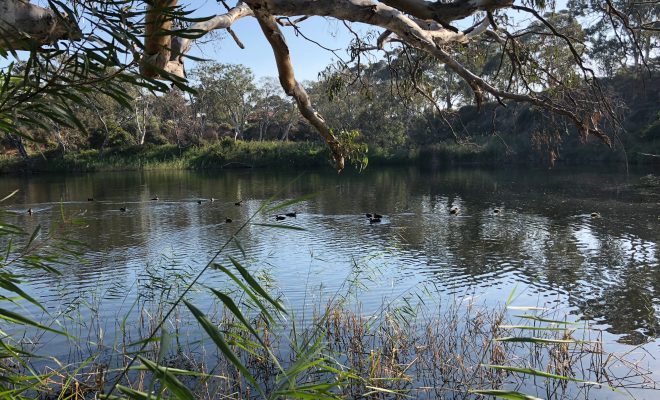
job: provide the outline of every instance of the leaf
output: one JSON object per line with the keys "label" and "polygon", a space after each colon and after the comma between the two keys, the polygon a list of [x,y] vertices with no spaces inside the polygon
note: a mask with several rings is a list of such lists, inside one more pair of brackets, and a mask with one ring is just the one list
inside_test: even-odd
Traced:
{"label": "leaf", "polygon": [[235,236],[233,236],[233,240],[237,247],[241,253],[243,257],[246,257],[246,252],[241,243],[239,239]]}
{"label": "leaf", "polygon": [[[120,385],[116,385],[116,388],[121,392],[127,395],[132,399],[147,400],[154,400],[154,396],[150,396],[149,394],[124,386]],[[99,397],[102,399],[117,400],[124,400],[124,398],[118,396],[106,395],[102,394]]]}
{"label": "leaf", "polygon": [[402,394],[401,391],[394,390],[377,387],[373,386],[365,385],[365,388],[370,389],[371,389],[371,391],[364,394],[363,396],[367,397],[371,395],[372,394],[379,393],[383,393],[395,395],[398,397],[400,396],[413,398],[412,397],[412,396]]}
{"label": "leaf", "polygon": [[258,223],[254,223],[253,225],[271,228],[287,229],[291,230],[302,231],[306,231],[306,229],[300,227],[285,225],[276,224]]}
{"label": "leaf", "polygon": [[502,338],[496,338],[495,341],[506,342],[519,342],[526,343],[549,344],[560,344],[581,343],[585,343],[582,341],[569,340],[557,339],[551,339],[531,337],[504,337]]}
{"label": "leaf", "polygon": [[167,367],[161,366],[141,356],[138,356],[139,360],[158,377],[161,382],[175,395],[177,399],[188,400],[194,400],[194,396],[190,390],[180,381],[177,379],[175,375],[169,372]]}
{"label": "leaf", "polygon": [[506,302],[506,306],[509,307],[509,306],[514,299],[514,296],[517,288],[517,284],[516,284],[509,295]]}
{"label": "leaf", "polygon": [[586,381],[579,379],[556,374],[549,373],[529,368],[524,368],[509,366],[492,365],[484,364],[480,364],[482,367],[511,372],[516,372],[528,375],[532,375],[537,376],[554,379],[564,380],[590,385],[595,385],[604,387],[608,388],[613,391],[620,392],[614,388],[604,384],[597,382]]}
{"label": "leaf", "polygon": [[49,327],[36,322],[25,317],[21,315],[5,309],[0,309],[0,319],[4,319],[11,322],[26,325],[32,326],[51,332],[69,337],[70,337],[67,333]]}
{"label": "leaf", "polygon": [[269,302],[277,309],[286,315],[286,311],[282,305],[278,302],[271,298],[271,297],[258,283],[252,276],[247,269],[242,266],[237,260],[230,256],[228,257],[234,266],[239,272],[248,285],[256,292],[265,299]]}
{"label": "leaf", "polygon": [[38,307],[46,313],[46,309],[39,302],[30,296],[21,289],[3,274],[4,275],[0,275],[0,288],[10,291],[17,294],[24,299],[28,301]]}
{"label": "leaf", "polygon": [[[207,373],[201,372],[192,371],[168,367],[167,369],[169,373],[176,375],[188,376],[199,377],[210,377],[222,379],[229,380],[229,378],[225,376],[221,375],[212,375]],[[146,366],[144,365],[135,366],[130,368],[130,370],[135,371],[147,371],[151,370]]]}
{"label": "leaf", "polygon": [[39,234],[41,230],[41,225],[38,225],[33,232],[28,242],[25,247],[27,250],[29,247],[37,237]]}
{"label": "leaf", "polygon": [[231,278],[255,303],[259,307],[270,323],[272,323],[274,320],[272,316],[268,311],[266,307],[258,299],[252,291],[235,275],[225,267],[221,265],[217,264],[213,264],[213,269],[218,269]]}
{"label": "leaf", "polygon": [[527,314],[523,315],[516,315],[513,317],[527,319],[542,322],[560,324],[566,325],[569,324],[575,324],[578,322],[572,322],[557,320],[548,319],[532,315],[528,315]]}
{"label": "leaf", "polygon": [[259,392],[262,396],[266,397],[265,394],[254,378],[230,348],[222,336],[222,334],[214,324],[198,309],[193,305],[184,299],[183,301],[188,308],[219,349],[225,356],[241,373],[243,377],[251,383]]}
{"label": "leaf", "polygon": [[558,331],[564,331],[568,328],[564,327],[543,327],[539,326],[521,325],[500,325],[499,328],[504,329],[511,329],[532,330],[537,330]]}
{"label": "leaf", "polygon": [[262,345],[265,349],[267,347],[266,345],[256,331],[252,326],[247,320],[231,298],[225,294],[218,291],[214,289],[210,289],[222,302],[232,313],[233,315],[237,317],[252,334]]}
{"label": "leaf", "polygon": [[17,189],[15,190],[6,196],[4,198],[0,199],[0,202],[3,202],[8,199],[12,197],[17,193],[19,192],[19,189]]}
{"label": "leaf", "polygon": [[310,199],[315,197],[319,194],[317,193],[313,193],[305,195],[289,200],[285,201],[277,205],[267,209],[263,212],[269,214],[273,212],[290,206]]}
{"label": "leaf", "polygon": [[515,391],[497,390],[469,390],[469,394],[470,393],[478,394],[484,396],[491,396],[504,399],[511,400],[541,400],[543,399]]}

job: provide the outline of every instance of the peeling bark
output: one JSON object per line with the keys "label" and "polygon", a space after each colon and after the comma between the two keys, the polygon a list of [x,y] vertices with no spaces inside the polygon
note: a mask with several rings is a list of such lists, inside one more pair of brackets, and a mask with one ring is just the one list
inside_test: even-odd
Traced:
{"label": "peeling bark", "polygon": [[514,0],[457,0],[450,3],[430,2],[422,0],[381,0],[381,2],[395,8],[421,19],[447,23],[453,21],[465,18],[473,14],[478,11],[492,11],[497,9],[509,7],[513,4]]}
{"label": "peeling bark", "polygon": [[57,13],[51,9],[38,6],[22,0],[0,0],[0,48],[11,50],[28,50],[43,45],[52,44],[59,40],[78,40],[82,39],[82,33],[76,21],[65,13]]}
{"label": "peeling bark", "polygon": [[150,5],[146,15],[145,28],[145,46],[144,55],[140,62],[140,70],[141,74],[147,77],[157,77],[161,75],[160,71],[165,70],[170,59],[172,38],[167,32],[172,30],[172,22],[173,24],[172,12],[177,4],[177,0],[156,0]]}
{"label": "peeling bark", "polygon": [[[162,0],[149,8],[147,15],[147,31],[145,35],[145,55],[141,63],[141,72],[145,77],[158,78],[163,71],[176,77],[185,78],[185,55],[189,50],[192,43],[190,38],[172,37],[163,33],[171,29],[172,23],[171,18],[164,17],[162,11],[176,6],[177,0]],[[233,23],[244,17],[252,15],[252,11],[246,4],[239,2],[236,7],[231,8],[227,13],[216,16],[211,19],[193,24],[189,29],[190,33],[201,36],[214,30],[230,28]]]}

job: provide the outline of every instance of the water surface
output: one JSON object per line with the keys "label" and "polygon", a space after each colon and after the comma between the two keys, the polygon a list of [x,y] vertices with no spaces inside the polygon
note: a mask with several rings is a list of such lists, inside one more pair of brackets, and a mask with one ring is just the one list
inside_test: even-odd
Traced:
{"label": "water surface", "polygon": [[[30,291],[55,310],[93,293],[99,305],[93,312],[112,322],[126,312],[141,283],[157,275],[170,282],[186,277],[203,267],[229,237],[273,195],[278,202],[313,193],[314,197],[278,212],[297,211],[297,216],[280,223],[306,229],[301,231],[275,229],[249,224],[239,236],[246,255],[234,244],[225,250],[254,268],[267,271],[273,283],[292,309],[303,308],[305,299],[322,284],[326,292],[338,291],[359,265],[369,270],[368,288],[360,298],[366,313],[422,282],[437,285],[441,296],[472,296],[487,304],[500,304],[515,288],[519,304],[559,304],[575,319],[592,321],[620,343],[651,342],[660,335],[660,278],[658,245],[660,241],[660,208],[658,192],[634,187],[641,174],[626,175],[623,171],[547,170],[504,170],[458,169],[426,173],[413,168],[373,168],[363,173],[336,174],[328,170],[299,173],[261,170],[224,171],[205,174],[181,171],[124,172],[61,176],[5,177],[0,180],[0,193],[21,190],[2,207],[17,214],[10,221],[28,228],[47,227],[64,216],[80,215],[85,224],[67,229],[67,236],[89,244],[82,261],[63,267],[59,278],[27,270]],[[255,216],[254,223],[276,223],[273,212]],[[217,273],[208,273],[203,282],[211,286],[225,279]],[[381,223],[371,224],[364,214],[376,212],[384,215]],[[452,215],[452,206],[461,210]]]}

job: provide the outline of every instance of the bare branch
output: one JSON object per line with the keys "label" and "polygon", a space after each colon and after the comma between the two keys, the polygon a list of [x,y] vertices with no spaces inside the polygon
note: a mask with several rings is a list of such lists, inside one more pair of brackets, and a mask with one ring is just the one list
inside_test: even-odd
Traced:
{"label": "bare branch", "polygon": [[275,19],[272,15],[260,8],[254,8],[254,14],[257,19],[262,30],[273,50],[278,69],[280,82],[286,94],[294,98],[302,115],[315,127],[330,148],[335,164],[335,168],[339,171],[344,170],[344,156],[343,151],[339,142],[327,125],[325,121],[314,109],[307,93],[303,87],[295,78],[293,67],[289,54],[289,50],[283,35]]}
{"label": "bare branch", "polygon": [[[163,32],[171,29],[171,22],[161,16],[160,20],[150,14],[158,14],[158,10],[154,4],[147,13],[147,35],[145,35],[145,58],[141,63],[141,73],[148,77],[158,77],[164,71],[180,78],[185,77],[184,64],[184,58],[192,43],[192,39],[179,37],[172,38],[168,35],[164,35]],[[224,14],[216,16],[208,20],[195,23],[188,30],[199,37],[214,30],[230,28],[233,23],[242,18],[252,15],[252,10],[244,3],[240,2]],[[171,8],[172,3],[176,4],[176,1],[169,0],[168,4]],[[237,44],[241,47],[242,43],[238,39]],[[238,38],[233,36],[235,40]]]}

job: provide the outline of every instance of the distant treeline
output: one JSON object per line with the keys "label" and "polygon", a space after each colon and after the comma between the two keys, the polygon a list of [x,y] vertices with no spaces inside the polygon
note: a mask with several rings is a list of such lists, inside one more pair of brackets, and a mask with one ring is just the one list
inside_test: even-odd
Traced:
{"label": "distant treeline", "polygon": [[[1,142],[4,147],[4,170],[81,170],[155,168],[216,168],[242,166],[325,166],[328,155],[316,132],[300,116],[293,103],[283,95],[274,79],[255,80],[250,71],[233,65],[207,63],[195,71],[199,87],[194,95],[175,90],[160,96],[142,93],[128,86],[126,90],[135,92],[134,111],[123,109],[110,99],[100,95],[96,104],[74,109],[86,130],[55,125],[51,130],[23,130],[36,141],[27,141],[16,135],[6,135]],[[614,77],[601,79],[602,91],[612,98],[613,110],[620,116],[621,126],[611,127],[612,150],[594,137],[582,137],[570,128],[554,124],[552,117],[526,104],[508,103],[506,107],[490,101],[477,108],[468,98],[437,96],[443,107],[431,107],[424,99],[392,89],[392,75],[383,61],[365,68],[361,80],[350,82],[343,72],[328,70],[319,81],[306,83],[317,107],[330,124],[338,129],[357,129],[362,133],[357,140],[369,146],[369,157],[372,162],[409,162],[417,160],[428,166],[459,163],[498,164],[507,163],[530,164],[614,162],[658,163],[660,151],[660,73],[657,69],[620,69]]]}

